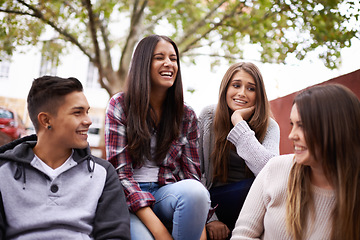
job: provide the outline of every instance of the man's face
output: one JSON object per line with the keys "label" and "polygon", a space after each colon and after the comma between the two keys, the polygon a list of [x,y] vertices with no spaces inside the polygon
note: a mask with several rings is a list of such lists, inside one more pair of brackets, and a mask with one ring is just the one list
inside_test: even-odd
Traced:
{"label": "man's face", "polygon": [[87,133],[92,122],[88,115],[89,105],[85,96],[82,92],[75,91],[65,96],[63,104],[59,107],[56,116],[52,116],[50,124],[53,140],[57,143],[58,147],[62,147],[64,149],[68,149],[77,148],[82,149],[88,147],[87,137],[88,137]]}

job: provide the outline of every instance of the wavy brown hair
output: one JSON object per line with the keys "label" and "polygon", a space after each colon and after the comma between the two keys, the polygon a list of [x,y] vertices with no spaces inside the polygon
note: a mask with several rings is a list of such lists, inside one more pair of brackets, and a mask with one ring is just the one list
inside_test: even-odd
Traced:
{"label": "wavy brown hair", "polygon": [[[182,121],[184,109],[182,81],[180,68],[179,53],[177,46],[169,37],[157,35],[151,35],[142,39],[138,44],[134,53],[129,71],[125,93],[125,105],[127,116],[127,127],[128,149],[135,167],[141,165],[145,159],[152,159],[159,164],[163,161],[169,149],[171,144],[178,136]],[[151,64],[154,51],[157,44],[160,40],[164,40],[172,44],[177,56],[178,71],[173,86],[168,89],[166,97],[162,107],[163,109],[162,116],[157,127],[152,116],[156,116],[153,109],[150,104],[151,80]],[[153,158],[151,154],[150,139],[155,128],[157,131],[156,150]]]}
{"label": "wavy brown hair", "polygon": [[222,80],[219,91],[219,98],[215,114],[213,128],[214,126],[215,142],[214,150],[211,155],[213,162],[213,180],[218,180],[224,182],[226,181],[228,174],[228,158],[230,150],[233,145],[227,140],[227,136],[231,129],[232,128],[231,117],[232,112],[228,106],[226,100],[226,94],[231,80],[234,74],[242,70],[246,72],[252,76],[256,85],[256,99],[255,110],[248,122],[249,126],[255,133],[256,138],[261,142],[262,142],[265,136],[268,125],[270,113],[270,109],[262,76],[257,66],[249,62],[242,62],[231,65],[225,74]]}
{"label": "wavy brown hair", "polygon": [[[328,180],[333,186],[335,194],[335,206],[332,213],[332,220],[331,239],[360,239],[360,133],[360,102],[356,95],[347,88],[343,86],[335,84],[312,87],[303,91],[295,98],[294,103],[297,107],[302,124],[306,143],[310,152],[321,165],[325,175]],[[311,170],[309,166],[300,165],[295,163],[289,175],[286,205],[286,217],[287,229],[293,236],[295,240],[304,239],[302,226],[306,226],[305,222],[313,207],[313,199],[311,193],[310,174]]]}

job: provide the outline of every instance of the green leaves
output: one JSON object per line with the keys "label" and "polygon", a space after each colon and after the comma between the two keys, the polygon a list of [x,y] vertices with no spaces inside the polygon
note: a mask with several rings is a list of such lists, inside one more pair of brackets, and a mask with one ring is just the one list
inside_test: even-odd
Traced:
{"label": "green leaves", "polygon": [[[320,50],[320,57],[329,68],[334,68],[339,64],[340,49],[350,46],[350,38],[359,37],[360,5],[356,0],[173,0],[166,1],[160,0],[80,0],[48,0],[0,0],[0,57],[12,55],[19,46],[37,46],[41,42],[50,40],[49,53],[64,54],[66,48],[72,45],[78,48],[108,74],[102,77],[114,76],[111,71],[118,73],[120,81],[124,81],[132,52],[135,45],[144,36],[155,33],[169,35],[178,45],[181,54],[187,61],[196,63],[196,56],[208,54],[214,61],[215,66],[219,60],[226,59],[230,62],[241,61],[246,46],[251,43],[260,46],[261,62],[285,62],[288,54],[294,54],[299,59],[303,59],[307,53],[315,49]],[[118,65],[119,69],[113,70],[112,66]],[[114,55],[121,56],[114,60]]]}

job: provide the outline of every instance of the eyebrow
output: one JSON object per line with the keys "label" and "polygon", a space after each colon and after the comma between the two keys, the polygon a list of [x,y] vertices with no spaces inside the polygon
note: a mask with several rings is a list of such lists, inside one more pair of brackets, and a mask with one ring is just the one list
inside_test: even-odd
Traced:
{"label": "eyebrow", "polygon": [[[73,109],[71,110],[84,110],[87,108],[80,106],[76,106],[71,108]],[[88,110],[91,108],[89,107],[86,109]]]}
{"label": "eyebrow", "polygon": [[[157,53],[153,54],[153,56],[160,55],[166,55],[163,53]],[[174,56],[177,57],[177,55],[175,54],[170,54],[170,56]]]}
{"label": "eyebrow", "polygon": [[[240,82],[243,80],[239,79],[235,79],[231,80],[231,82]],[[254,83],[248,82],[248,84],[255,86],[256,86],[256,83]]]}

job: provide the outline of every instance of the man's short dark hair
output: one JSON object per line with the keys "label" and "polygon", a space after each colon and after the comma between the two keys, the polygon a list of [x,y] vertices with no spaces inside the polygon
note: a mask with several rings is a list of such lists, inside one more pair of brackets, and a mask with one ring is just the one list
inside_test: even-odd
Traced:
{"label": "man's short dark hair", "polygon": [[30,89],[28,96],[27,101],[29,116],[33,124],[36,131],[38,131],[38,122],[37,117],[40,112],[48,112],[54,114],[56,114],[60,105],[61,105],[65,96],[75,91],[83,92],[83,87],[81,83],[78,79],[72,77],[68,78],[62,78],[55,76],[43,76],[34,80]]}

